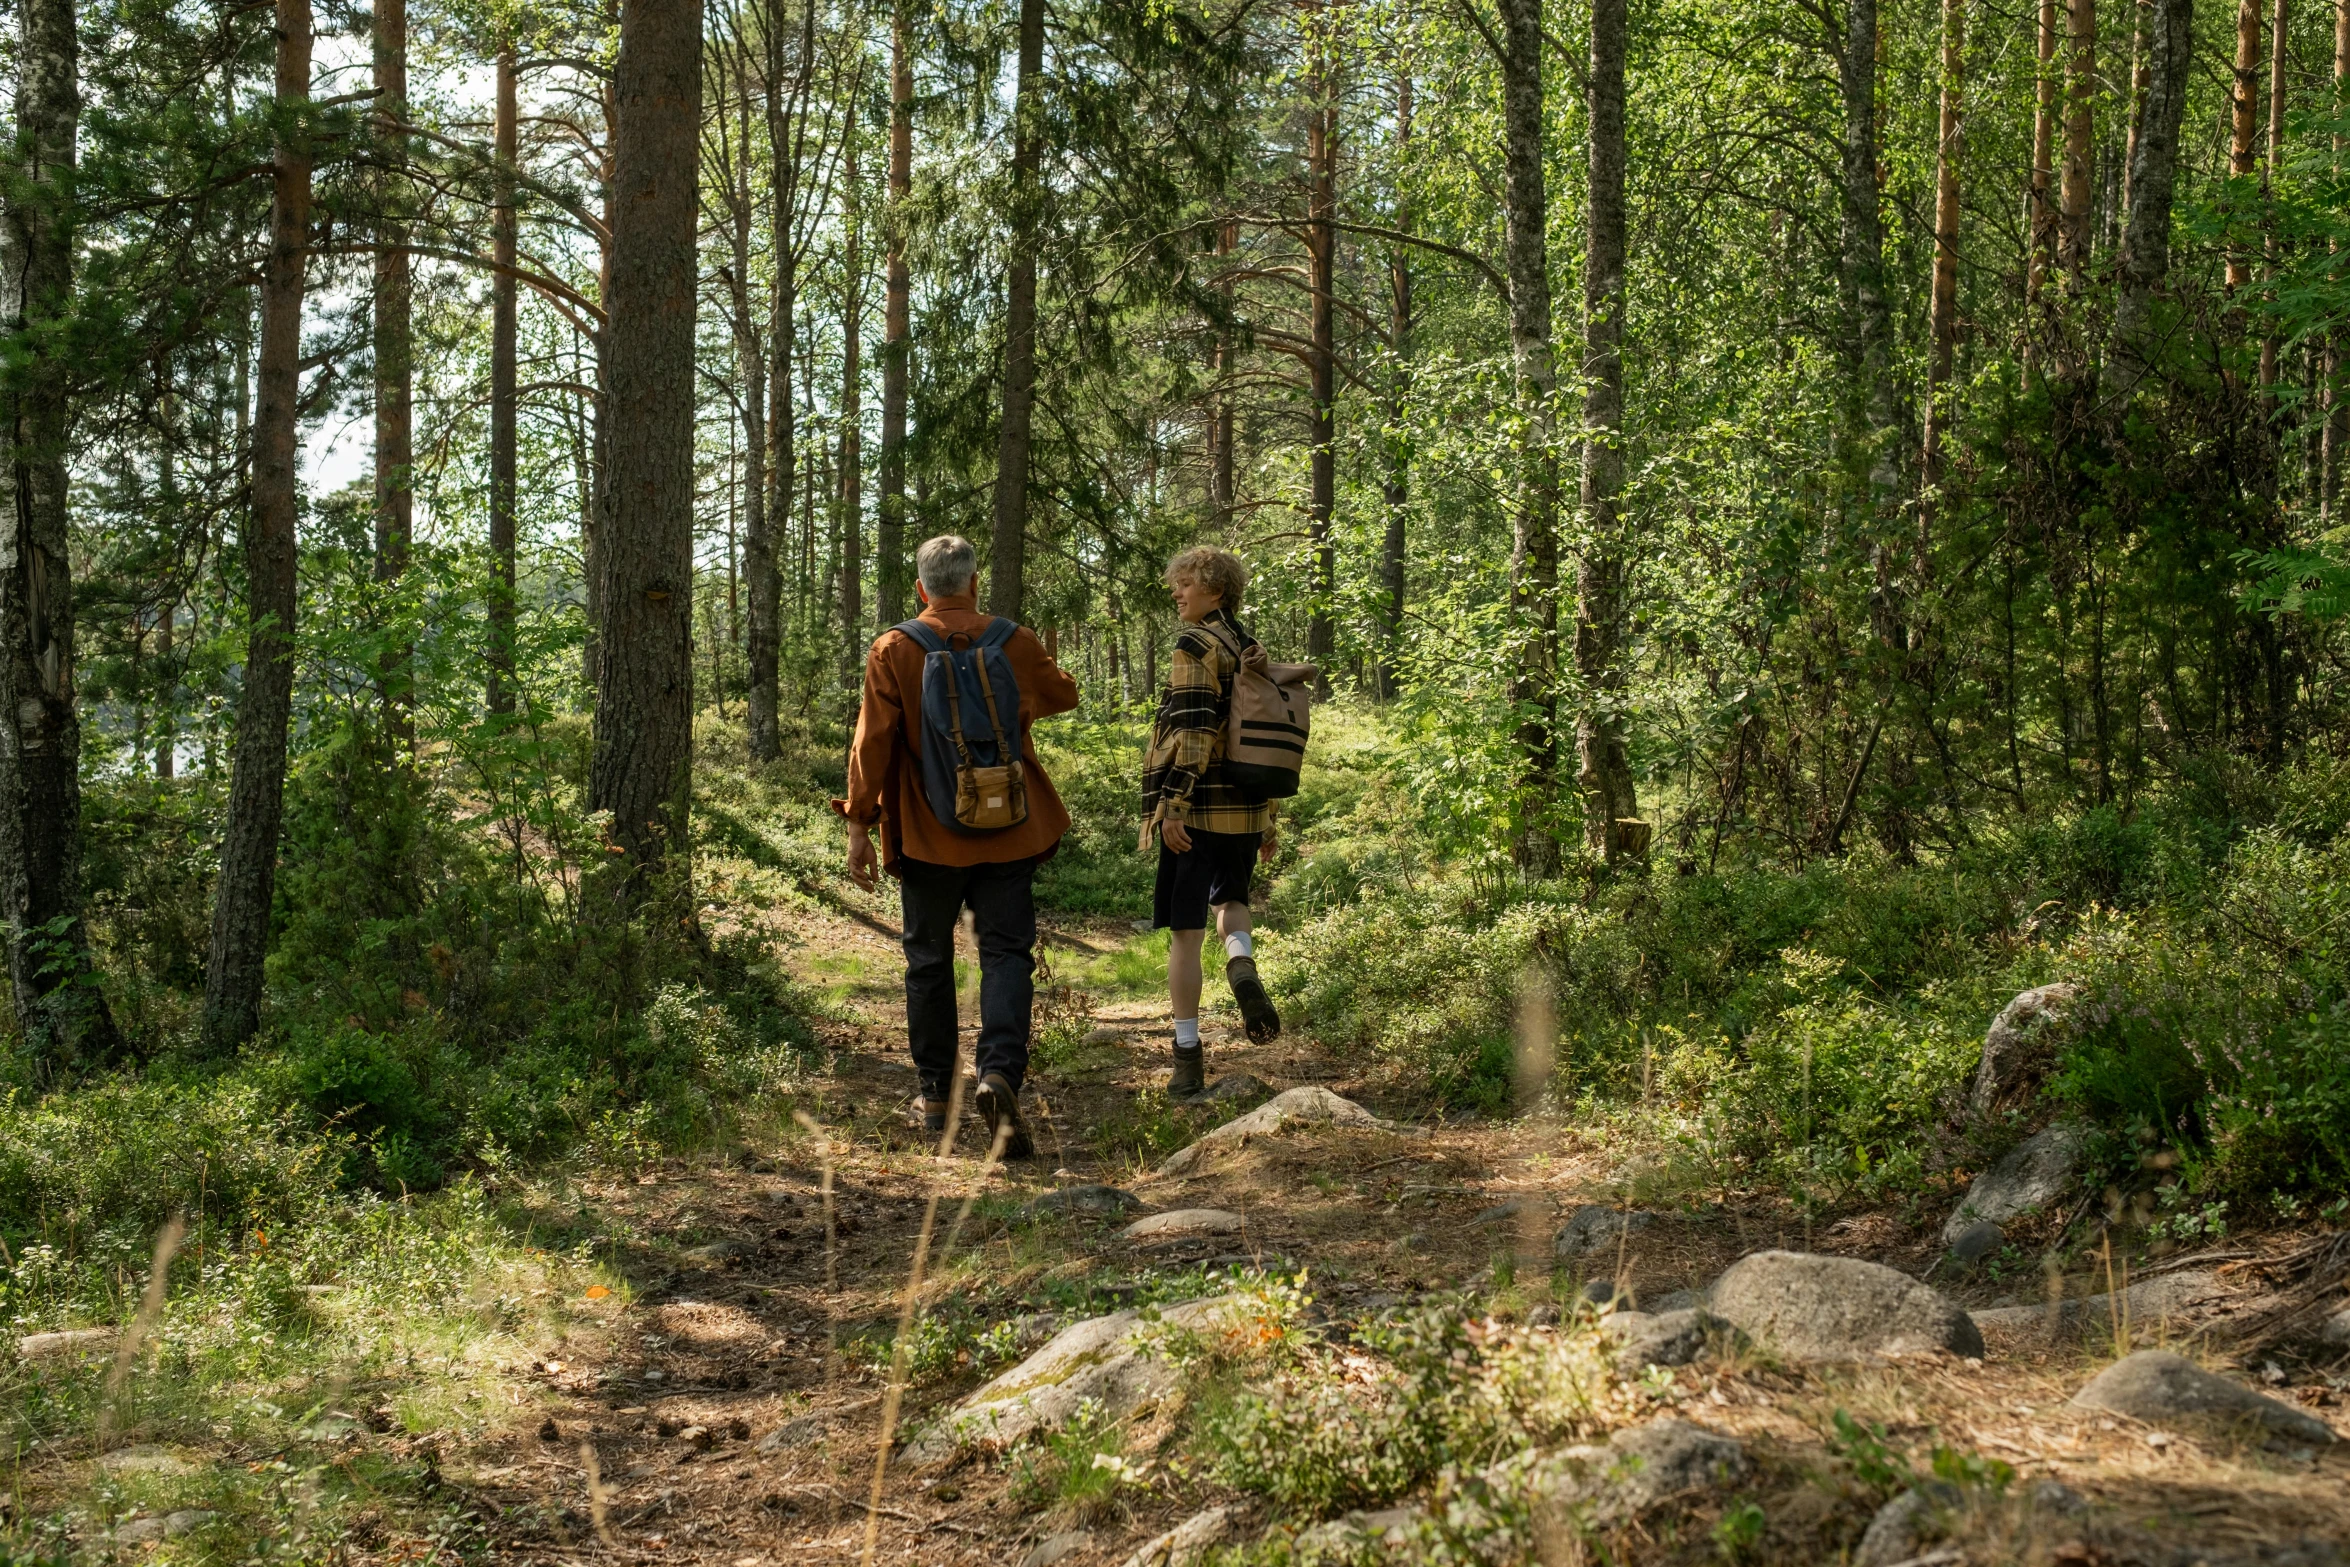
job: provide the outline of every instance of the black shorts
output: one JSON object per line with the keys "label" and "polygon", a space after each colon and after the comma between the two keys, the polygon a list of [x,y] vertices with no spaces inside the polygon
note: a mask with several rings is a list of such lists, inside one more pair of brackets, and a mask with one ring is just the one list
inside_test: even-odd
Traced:
{"label": "black shorts", "polygon": [[1247,904],[1261,837],[1259,833],[1217,833],[1192,829],[1190,835],[1191,849],[1175,854],[1161,840],[1154,898],[1154,927],[1181,930],[1206,929],[1210,907],[1230,903]]}

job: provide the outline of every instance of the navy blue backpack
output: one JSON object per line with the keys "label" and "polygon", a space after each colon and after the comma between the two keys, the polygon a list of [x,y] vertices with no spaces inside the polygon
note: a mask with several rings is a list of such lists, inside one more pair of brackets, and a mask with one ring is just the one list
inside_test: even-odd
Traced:
{"label": "navy blue backpack", "polygon": [[973,836],[1002,831],[1026,821],[1027,806],[1020,736],[1020,692],[1005,648],[1018,626],[1008,618],[997,617],[977,639],[957,649],[921,620],[909,620],[895,627],[927,651],[920,693],[921,770],[924,798],[939,821],[952,830]]}

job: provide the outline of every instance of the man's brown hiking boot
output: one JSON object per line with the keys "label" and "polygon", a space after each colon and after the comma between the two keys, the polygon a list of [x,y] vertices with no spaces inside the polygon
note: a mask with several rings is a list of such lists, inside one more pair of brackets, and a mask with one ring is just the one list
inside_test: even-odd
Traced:
{"label": "man's brown hiking boot", "polygon": [[1033,1143],[1019,1113],[1017,1092],[1001,1074],[989,1073],[980,1082],[977,1093],[978,1108],[989,1130],[991,1148],[1001,1136],[1002,1156],[1005,1160],[1026,1159],[1033,1155]]}
{"label": "man's brown hiking boot", "polygon": [[1187,1050],[1179,1048],[1174,1051],[1174,1066],[1167,1092],[1171,1098],[1182,1099],[1197,1095],[1204,1090],[1204,1048]]}
{"label": "man's brown hiking boot", "polygon": [[925,1132],[932,1136],[943,1136],[946,1130],[951,1101],[946,1098],[925,1098],[921,1101]]}
{"label": "man's brown hiking boot", "polygon": [[1253,957],[1242,956],[1228,959],[1226,969],[1228,985],[1243,1014],[1245,1034],[1252,1043],[1266,1044],[1281,1034],[1280,1018],[1258,974]]}

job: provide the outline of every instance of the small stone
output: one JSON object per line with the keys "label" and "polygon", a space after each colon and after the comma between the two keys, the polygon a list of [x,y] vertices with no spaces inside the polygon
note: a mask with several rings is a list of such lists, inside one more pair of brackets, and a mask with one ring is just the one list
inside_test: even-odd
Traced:
{"label": "small stone", "polygon": [[158,1517],[147,1517],[130,1520],[117,1526],[112,1533],[116,1544],[131,1545],[143,1544],[160,1540],[164,1537],[165,1519]]}
{"label": "small stone", "polygon": [[165,1475],[187,1474],[193,1467],[190,1463],[156,1446],[145,1445],[126,1448],[100,1458],[101,1467],[113,1473],[139,1473]]}
{"label": "small stone", "polygon": [[1747,1256],[1727,1270],[1712,1288],[1710,1310],[1754,1337],[1801,1361],[1859,1361],[1889,1354],[1941,1351],[1965,1358],[1984,1354],[1982,1338],[1966,1312],[1935,1290],[1889,1267],[1856,1259],[1767,1250]]}
{"label": "small stone", "polygon": [[1209,1548],[1225,1541],[1240,1510],[1232,1506],[1218,1506],[1197,1513],[1172,1529],[1150,1541],[1125,1560],[1124,1567],[1187,1567],[1201,1558]]}
{"label": "small stone", "polygon": [[214,1511],[198,1509],[185,1509],[172,1512],[163,1519],[163,1538],[174,1539],[186,1536],[212,1522],[218,1516]]}
{"label": "small stone", "polygon": [[1753,1472],[1753,1462],[1739,1442],[1678,1418],[1664,1417],[1614,1433],[1606,1447],[1575,1447],[1548,1459],[1537,1457],[1506,1460],[1486,1472],[1489,1480],[1531,1463],[1533,1488],[1569,1505],[1588,1504],[1590,1520],[1605,1525],[1625,1521],[1670,1498],[1738,1483]]}
{"label": "small stone", "polygon": [[1194,1236],[1238,1234],[1245,1230],[1246,1222],[1242,1216],[1225,1210],[1209,1208],[1179,1209],[1148,1216],[1129,1225],[1123,1233],[1127,1240],[1138,1241]]}
{"label": "small stone", "polygon": [[1524,1206],[1519,1200],[1513,1199],[1481,1211],[1473,1217],[1472,1222],[1479,1225],[1498,1223],[1515,1218],[1525,1211]]}
{"label": "small stone", "polygon": [[1678,1366],[1691,1363],[1707,1353],[1740,1348],[1747,1343],[1746,1335],[1734,1325],[1701,1308],[1688,1308],[1650,1316],[1621,1332],[1610,1334],[1620,1343],[1615,1364],[1620,1375],[1633,1376],[1649,1366]]}
{"label": "small stone", "polygon": [[1094,1537],[1090,1531],[1079,1530],[1059,1533],[1044,1537],[1032,1546],[1019,1560],[1018,1567],[1050,1567],[1066,1558],[1090,1549]]}
{"label": "small stone", "polygon": [[1981,1221],[1965,1227],[1949,1244],[1949,1253],[1955,1261],[1970,1266],[1997,1251],[2005,1240],[2005,1232],[1998,1224],[1988,1221]]}
{"label": "small stone", "polygon": [[763,1456],[793,1449],[820,1440],[830,1427],[827,1415],[819,1413],[800,1416],[772,1430],[759,1442],[755,1451]]}
{"label": "small stone", "polygon": [[111,1350],[120,1337],[120,1330],[112,1328],[90,1328],[32,1334],[18,1339],[16,1348],[19,1358],[26,1361],[75,1355],[96,1355]]}
{"label": "small stone", "polygon": [[1709,1293],[1706,1289],[1683,1288],[1667,1292],[1657,1297],[1650,1305],[1650,1309],[1659,1315],[1703,1307],[1708,1303]]}
{"label": "small stone", "polygon": [[1613,1280],[1598,1279],[1586,1283],[1582,1291],[1582,1299],[1606,1314],[1632,1311],[1638,1302],[1635,1292],[1627,1285],[1620,1285]]}
{"label": "small stone", "polygon": [[1023,1216],[1032,1219],[1057,1214],[1070,1214],[1103,1217],[1116,1217],[1142,1207],[1141,1200],[1126,1191],[1107,1185],[1090,1183],[1058,1188],[1035,1199],[1023,1211]]}
{"label": "small stone", "polygon": [[1852,1567],[1891,1567],[1914,1560],[1933,1542],[1949,1532],[1950,1517],[1964,1501],[1960,1488],[1945,1481],[1931,1480],[1897,1494],[1876,1512],[1852,1558]]}
{"label": "small stone", "polygon": [[2074,1123],[2058,1123],[2019,1143],[1973,1182],[1964,1198],[1945,1223],[1942,1239],[1954,1250],[1961,1235],[1980,1222],[2002,1224],[2056,1203],[2072,1193],[2087,1140],[2086,1130]]}
{"label": "small stone", "polygon": [[2073,1397],[2074,1406],[2120,1414],[2147,1421],[2183,1415],[2198,1415],[2255,1426],[2277,1435],[2326,1445],[2337,1439],[2330,1426],[2311,1415],[2200,1368],[2177,1354],[2159,1350],[2145,1350],[2129,1355],[2098,1374]]}
{"label": "small stone", "polygon": [[1594,1204],[1580,1207],[1571,1214],[1555,1240],[1555,1256],[1564,1260],[1618,1247],[1623,1237],[1640,1232],[1653,1222],[1654,1215],[1638,1210],[1625,1211]]}
{"label": "small stone", "polygon": [[1191,1101],[1195,1104],[1243,1102],[1269,1097],[1274,1091],[1269,1084],[1249,1073],[1238,1072],[1220,1075]]}

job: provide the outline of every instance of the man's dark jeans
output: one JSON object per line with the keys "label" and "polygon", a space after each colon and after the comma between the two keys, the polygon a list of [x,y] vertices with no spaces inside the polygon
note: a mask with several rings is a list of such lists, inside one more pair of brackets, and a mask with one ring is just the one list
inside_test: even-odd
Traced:
{"label": "man's dark jeans", "polygon": [[925,1097],[945,1100],[956,1069],[959,1019],[954,971],[955,929],[964,906],[973,912],[981,965],[980,1028],[974,1057],[977,1074],[1001,1073],[1016,1091],[1025,1079],[1032,1019],[1035,922],[1033,882],[1037,858],[1004,863],[949,868],[909,859],[902,861],[902,915],[909,1042]]}

